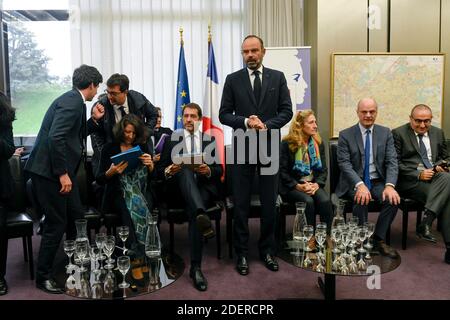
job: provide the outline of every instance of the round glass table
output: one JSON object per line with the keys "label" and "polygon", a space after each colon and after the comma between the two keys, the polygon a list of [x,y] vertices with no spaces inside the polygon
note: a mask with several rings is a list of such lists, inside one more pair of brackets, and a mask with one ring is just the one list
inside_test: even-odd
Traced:
{"label": "round glass table", "polygon": [[[90,299],[123,299],[151,293],[161,289],[171,284],[183,274],[185,266],[182,258],[175,254],[163,251],[160,257],[150,258],[145,256],[141,257],[134,257],[130,259],[130,267],[126,274],[124,279],[117,266],[117,257],[121,255],[120,250],[116,250],[118,254],[111,257],[116,261],[112,265],[112,269],[105,269],[105,261],[86,259],[83,265],[84,270],[80,270],[80,265],[74,264],[67,268],[68,260],[67,256],[58,256],[56,264],[56,269],[55,282],[63,289],[67,295],[79,298]],[[124,280],[129,286],[125,288],[119,287]]]}
{"label": "round glass table", "polygon": [[[336,276],[354,277],[355,276],[370,276],[390,272],[394,270],[401,264],[401,257],[393,258],[381,255],[378,252],[370,251],[370,259],[361,258],[364,263],[358,264],[360,259],[354,259],[355,267],[351,267],[351,265],[344,262],[347,268],[343,268],[339,263],[339,259],[335,259],[340,255],[329,254],[327,259],[326,255],[322,255],[323,259],[318,257],[318,251],[315,249],[309,252],[305,252],[301,242],[291,240],[293,235],[287,235],[282,250],[277,254],[281,259],[290,264],[309,271],[324,275],[324,280],[318,276],[318,284],[326,300],[336,300]],[[327,247],[331,247],[331,240],[327,237]],[[346,261],[352,261],[348,256]]]}

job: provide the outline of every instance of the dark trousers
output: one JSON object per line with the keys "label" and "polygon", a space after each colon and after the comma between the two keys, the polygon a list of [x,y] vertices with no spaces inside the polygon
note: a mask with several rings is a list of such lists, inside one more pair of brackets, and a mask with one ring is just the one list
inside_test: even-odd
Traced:
{"label": "dark trousers", "polygon": [[259,165],[253,164],[237,164],[232,166],[232,183],[234,207],[233,242],[237,255],[248,256],[248,243],[249,237],[248,218],[249,214],[253,180],[256,174],[258,175],[258,191],[261,204],[260,235],[258,244],[260,256],[267,254],[275,254],[276,250],[276,244],[274,234],[276,218],[276,201],[278,193],[278,174],[272,175],[261,175]]}
{"label": "dark trousers", "polygon": [[[382,194],[385,187],[385,183],[381,181],[372,182],[372,188],[370,191],[373,199],[382,203],[382,207],[377,220],[374,233],[377,237],[381,239],[385,239],[388,230],[391,224],[395,217],[398,207],[390,204],[388,200],[382,201]],[[363,205],[353,204],[353,214],[359,218],[359,224],[361,225],[368,221],[368,205]],[[349,196],[353,201],[356,191],[352,190],[349,194]]]}
{"label": "dark trousers", "polygon": [[39,253],[38,258],[36,276],[36,281],[40,282],[51,278],[53,274],[53,263],[65,231],[67,230],[66,239],[74,239],[76,235],[74,220],[84,218],[84,211],[82,207],[77,183],[76,179],[72,178],[72,191],[67,195],[61,195],[59,191],[61,187],[59,181],[53,181],[37,175],[32,175],[32,182],[38,198],[46,217],[44,222]]}
{"label": "dark trousers", "polygon": [[191,267],[200,267],[202,260],[203,240],[203,236],[199,230],[197,225],[196,218],[198,214],[204,212],[215,196],[212,192],[205,187],[197,178],[193,171],[185,167],[173,177],[167,181],[172,194],[174,194],[173,190],[179,189],[180,192],[184,201],[185,211],[189,220],[189,226],[188,228],[190,247]]}
{"label": "dark trousers", "polygon": [[437,173],[430,182],[419,181],[417,185],[413,185],[412,187],[404,186],[400,190],[401,194],[409,198],[415,199],[424,204],[425,208],[436,214],[441,220],[442,233],[444,240],[447,244],[450,244],[450,173]]}
{"label": "dark trousers", "polygon": [[5,207],[3,206],[1,200],[0,203],[0,279],[5,277],[6,271],[7,255],[8,243],[7,230],[6,226],[7,222],[7,211]]}
{"label": "dark trousers", "polygon": [[332,212],[332,208],[330,199],[328,194],[321,188],[319,188],[314,195],[310,196],[303,192],[294,189],[290,191],[286,194],[282,196],[283,200],[287,202],[293,203],[298,202],[305,202],[306,206],[305,213],[308,225],[315,225],[316,218],[316,214],[320,214],[320,221],[327,223],[327,230],[331,227]]}

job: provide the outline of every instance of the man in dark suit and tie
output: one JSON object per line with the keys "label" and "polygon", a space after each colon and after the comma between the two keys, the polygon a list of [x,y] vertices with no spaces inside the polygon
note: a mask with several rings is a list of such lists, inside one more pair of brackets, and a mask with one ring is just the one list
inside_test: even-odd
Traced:
{"label": "man in dark suit and tie", "polygon": [[[157,110],[153,104],[142,94],[133,90],[129,90],[129,80],[127,75],[115,73],[107,81],[107,88],[105,91],[106,95],[101,97],[98,102],[93,108],[91,113],[91,117],[88,121],[88,132],[91,136],[94,153],[93,167],[94,173],[98,167],[99,155],[103,146],[107,143],[114,141],[112,130],[115,124],[119,122],[125,114],[131,113],[139,116],[149,130],[149,134],[153,135],[153,130],[156,124],[158,115]],[[153,152],[153,145],[149,140],[149,150]]]}
{"label": "man in dark suit and tie", "polygon": [[368,220],[368,205],[371,199],[382,202],[382,207],[376,225],[374,235],[374,248],[384,255],[394,258],[398,256],[396,250],[385,244],[384,239],[397,211],[397,207],[400,202],[400,198],[395,188],[397,182],[398,168],[393,138],[389,128],[375,124],[377,113],[377,103],[372,98],[366,98],[358,101],[357,112],[359,123],[340,132],[337,151],[337,158],[340,169],[340,178],[336,190],[336,194],[339,198],[344,196],[354,200],[353,214],[359,218],[359,223],[362,224]]}
{"label": "man in dark suit and tie", "polygon": [[74,220],[83,218],[84,214],[76,181],[77,170],[84,159],[86,135],[86,101],[91,101],[97,93],[98,86],[102,81],[102,76],[95,67],[83,65],[74,70],[72,79],[73,89],[58,97],[51,105],[45,115],[33,149],[24,169],[29,172],[38,198],[46,216],[43,227],[36,274],[36,287],[49,293],[62,293],[52,278],[54,260],[62,238],[67,228],[67,238],[75,238]]}
{"label": "man in dark suit and tie", "polygon": [[432,111],[427,105],[419,104],[412,109],[409,123],[393,130],[393,135],[398,156],[399,168],[399,177],[398,186],[399,192],[424,204],[425,210],[424,218],[417,231],[418,236],[432,242],[437,242],[431,231],[431,226],[434,219],[439,216],[442,221],[442,234],[446,245],[445,262],[450,264],[450,174],[444,161],[450,162],[450,155],[448,151],[443,130],[431,125],[432,119]]}
{"label": "man in dark suit and tie", "polygon": [[[203,237],[209,238],[215,235],[211,225],[211,221],[205,212],[212,202],[219,198],[219,187],[222,168],[216,155],[216,144],[214,138],[198,131],[202,118],[202,111],[199,105],[194,103],[185,104],[182,113],[184,130],[175,131],[165,143],[160,162],[160,176],[164,177],[172,202],[177,200],[175,195],[181,194],[186,207],[186,212],[189,218],[189,233],[191,264],[190,275],[196,289],[204,292],[207,288],[207,281],[201,270]],[[204,163],[196,165],[193,169],[181,164],[176,160],[175,156],[187,153],[191,154],[204,153]]]}
{"label": "man in dark suit and tie", "polygon": [[[256,173],[259,179],[259,194],[262,208],[261,213],[261,228],[259,244],[259,254],[266,267],[272,271],[278,271],[278,264],[274,258],[276,247],[274,236],[274,231],[276,212],[276,201],[278,194],[278,165],[275,172],[270,173],[264,172],[268,162],[260,157],[251,158],[250,154],[258,153],[261,149],[268,150],[270,164],[278,163],[279,155],[279,130],[292,119],[292,105],[285,77],[282,72],[263,67],[262,63],[265,51],[262,39],[254,35],[248,35],[242,43],[242,54],[246,67],[227,76],[224,86],[219,116],[221,123],[232,127],[235,135],[242,131],[257,137],[255,144],[234,139],[233,144],[234,154],[242,160],[232,166],[232,183],[234,206],[234,243],[238,258],[236,268],[239,274],[244,275],[249,274],[248,255],[248,241],[249,237],[248,220],[253,179]],[[245,156],[238,154],[242,148],[243,143],[245,147]],[[271,142],[274,142],[276,147],[271,150]]]}

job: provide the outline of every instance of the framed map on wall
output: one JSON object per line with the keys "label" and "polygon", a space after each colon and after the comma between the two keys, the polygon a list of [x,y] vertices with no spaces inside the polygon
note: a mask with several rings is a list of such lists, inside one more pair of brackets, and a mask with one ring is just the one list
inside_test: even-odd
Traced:
{"label": "framed map on wall", "polygon": [[332,57],[331,84],[331,137],[338,137],[340,131],[357,123],[356,107],[359,100],[366,97],[374,98],[378,104],[378,114],[376,123],[393,129],[409,121],[410,110],[417,104],[427,104],[433,111],[433,126],[442,127],[444,86],[445,54],[397,53],[333,53]]}

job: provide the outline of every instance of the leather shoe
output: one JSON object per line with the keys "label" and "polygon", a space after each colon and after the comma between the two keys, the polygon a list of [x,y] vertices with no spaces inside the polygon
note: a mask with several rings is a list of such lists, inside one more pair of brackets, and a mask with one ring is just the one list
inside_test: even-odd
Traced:
{"label": "leather shoe", "polygon": [[382,255],[387,256],[394,259],[398,258],[399,256],[398,252],[393,248],[387,245],[383,240],[378,240],[380,241],[375,241],[374,245],[374,249],[380,253]]}
{"label": "leather shoe", "polygon": [[202,291],[206,291],[207,289],[207,281],[202,272],[200,268],[195,268],[190,270],[190,276],[193,280],[194,286],[197,290]]}
{"label": "leather shoe", "polygon": [[431,231],[431,227],[427,224],[423,223],[419,225],[419,226],[416,233],[418,237],[425,240],[430,242],[435,243],[437,242],[434,236]]}
{"label": "leather shoe", "polygon": [[6,295],[8,292],[8,287],[5,279],[4,278],[0,278],[0,296],[2,295]]}
{"label": "leather shoe", "polygon": [[54,280],[48,279],[50,280],[45,280],[40,282],[36,282],[36,287],[41,290],[47,293],[54,294],[62,294],[63,292],[63,290],[57,286],[57,285]]}
{"label": "leather shoe", "polygon": [[262,259],[267,269],[271,270],[272,271],[277,271],[279,270],[279,266],[277,262],[272,255],[268,254],[266,254]]}
{"label": "leather shoe", "polygon": [[215,236],[215,232],[213,228],[212,229],[212,224],[210,218],[205,214],[198,214],[196,218],[198,228],[205,238],[207,239],[211,238]]}
{"label": "leather shoe", "polygon": [[445,255],[445,259],[444,259],[447,264],[450,264],[450,249],[447,249]]}
{"label": "leather shoe", "polygon": [[239,256],[237,260],[236,270],[237,270],[240,275],[244,275],[244,276],[249,274],[249,266],[247,260],[248,259],[244,256]]}

